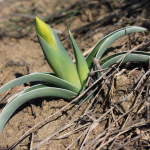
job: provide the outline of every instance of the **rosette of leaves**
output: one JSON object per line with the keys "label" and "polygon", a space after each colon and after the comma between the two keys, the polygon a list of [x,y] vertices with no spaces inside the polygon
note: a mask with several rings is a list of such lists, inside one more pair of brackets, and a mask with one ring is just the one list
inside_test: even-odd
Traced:
{"label": "rosette of leaves", "polygon": [[[76,61],[76,67],[67,52],[62,45],[57,35],[52,28],[51,28],[45,23],[37,17],[35,17],[35,21],[37,34],[38,39],[42,48],[44,54],[49,65],[53,69],[54,74],[46,72],[42,72],[32,73],[16,79],[11,81],[0,88],[0,94],[8,90],[9,89],[21,84],[28,82],[41,81],[46,84],[40,84],[32,86],[29,88],[22,91],[6,104],[0,115],[0,133],[1,133],[5,125],[11,116],[15,111],[19,107],[26,102],[32,99],[43,97],[52,96],[70,100],[75,96],[77,96],[82,90],[84,86],[85,89],[85,83],[89,73],[93,66],[92,58],[97,58],[99,61],[105,51],[114,41],[123,36],[135,32],[142,32],[147,30],[141,27],[134,26],[130,26],[122,29],[117,30],[102,38],[95,46],[89,55],[85,59],[75,41],[70,31],[69,30],[69,34],[75,57]],[[132,61],[141,61],[145,62],[150,58],[150,54],[145,52],[135,52],[130,54],[125,58],[123,62]],[[102,69],[107,68],[114,63],[121,57],[126,53],[124,52],[120,53],[117,53],[113,55],[107,57],[101,61],[102,63],[101,65]]]}

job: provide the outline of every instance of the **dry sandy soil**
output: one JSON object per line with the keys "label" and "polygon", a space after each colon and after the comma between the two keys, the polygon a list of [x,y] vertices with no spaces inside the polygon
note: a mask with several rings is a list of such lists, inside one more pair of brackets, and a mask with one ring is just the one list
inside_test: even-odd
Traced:
{"label": "dry sandy soil", "polygon": [[[134,9],[132,8],[124,12],[123,11],[122,7],[128,8],[142,2],[137,0],[121,1],[119,2],[115,1],[111,3],[106,1],[105,2],[101,1],[93,0],[74,5],[72,8],[70,6],[76,3],[78,0],[65,0],[56,2],[52,0],[35,1],[23,0],[16,0],[12,1],[2,0],[0,2],[0,81],[0,86],[1,86],[14,79],[29,73],[40,72],[52,72],[45,59],[41,48],[35,33],[36,33],[34,25],[34,16],[36,15],[41,18],[46,20],[57,32],[64,46],[72,58],[73,57],[67,33],[68,23],[79,47],[83,53],[92,47],[105,35],[117,29],[133,25],[145,27],[149,30],[144,33],[136,33],[124,36],[111,45],[104,56],[123,51],[128,50],[140,44],[144,41],[149,40],[149,35],[150,16],[149,11],[150,7],[150,3],[146,2],[140,5],[141,6]],[[47,98],[37,99],[33,101],[34,111],[36,113],[36,117],[33,115],[30,104],[26,103],[23,105],[16,111],[8,122],[0,135],[0,150],[7,149],[19,138],[27,131],[39,122],[46,118],[67,104],[69,103],[63,99],[53,98]],[[13,148],[15,150],[21,150],[30,149],[49,136],[50,136],[59,125],[71,112],[78,105],[72,104],[66,109],[50,119],[36,130],[23,139],[18,145]],[[133,87],[135,82],[139,79],[143,70],[143,64],[135,63],[130,66],[128,70],[126,70],[122,76],[115,77],[115,90],[129,88]],[[39,150],[62,150],[66,148],[80,135],[85,131],[85,129],[72,134],[64,139],[54,140],[56,136],[49,142],[46,141],[41,147],[38,147]],[[15,87],[7,93],[4,93],[0,95],[1,100],[5,95],[5,100],[0,105],[0,112],[2,111],[9,98],[9,97],[32,85],[30,83]],[[107,91],[104,91],[101,99],[96,106],[94,111],[97,115],[96,118],[100,116],[109,109],[109,102],[105,103],[106,107],[102,109],[102,104]],[[107,127],[108,123],[107,116],[96,129],[89,134],[88,140],[93,139]],[[78,118],[89,105],[90,101],[88,101],[77,110],[72,117],[66,124]],[[141,147],[134,141],[124,147],[127,149],[148,149],[148,147]],[[118,101],[125,96],[125,92],[119,91],[114,95],[112,102]],[[121,106],[125,113],[132,104],[134,98],[128,100]],[[79,149],[84,138],[83,137],[75,143],[70,149]],[[73,126],[56,135],[58,136],[73,130],[74,126]],[[50,14],[55,14],[52,19],[44,19],[45,15],[49,18]],[[70,8],[62,13],[58,11],[69,7]],[[128,135],[122,135],[121,139],[131,135],[129,132]],[[86,28],[78,28],[85,25],[90,25]],[[121,15],[116,12],[121,10],[123,13]],[[108,19],[105,19],[113,14],[116,14]],[[149,47],[147,47],[144,51],[149,51]],[[138,67],[135,72],[130,71]],[[101,149],[106,149],[109,147],[104,147]],[[67,12],[70,15],[66,15]],[[86,149],[90,149],[88,146]]]}

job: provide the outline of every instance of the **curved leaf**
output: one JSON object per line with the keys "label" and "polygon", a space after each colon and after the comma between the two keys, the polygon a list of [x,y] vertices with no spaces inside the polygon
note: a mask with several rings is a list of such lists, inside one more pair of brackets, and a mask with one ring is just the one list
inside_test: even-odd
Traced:
{"label": "curved leaf", "polygon": [[80,89],[79,89],[76,87],[72,85],[66,81],[55,76],[51,75],[48,73],[43,73],[39,72],[41,73],[34,73],[27,75],[21,77],[13,80],[6,84],[0,88],[0,94],[11,88],[15,87],[16,86],[27,82],[40,81],[53,84],[59,87],[70,90],[71,91],[78,93]]}
{"label": "curved leaf", "polygon": [[89,71],[87,63],[84,57],[76,43],[70,31],[69,30],[70,40],[71,38],[71,43],[73,48],[76,61],[78,76],[79,74],[80,81],[83,88],[83,86],[89,73]]}
{"label": "curved leaf", "polygon": [[15,112],[16,109],[26,102],[32,99],[38,98],[41,97],[45,97],[52,96],[66,99],[70,100],[72,97],[77,95],[77,94],[71,91],[63,89],[50,87],[40,87],[37,89],[33,89],[33,86],[32,88],[31,86],[32,90],[28,89],[29,91],[25,93],[23,93],[20,95],[14,98],[14,99],[7,103],[7,104],[3,110],[0,115],[0,133],[1,133],[6,123],[14,112]]}
{"label": "curved leaf", "polygon": [[[11,101],[9,101],[9,103],[16,99],[17,97],[21,96],[21,95],[33,90],[47,87],[51,87],[49,85],[43,84],[40,84],[33,86],[23,90],[23,91],[20,92],[11,99]],[[6,105],[4,109],[7,109],[5,108],[9,105]]]}
{"label": "curved leaf", "polygon": [[102,38],[96,45],[91,52],[87,57],[86,60],[89,68],[91,68],[92,62],[92,60],[95,56],[98,59],[100,59],[107,48],[115,41],[119,38],[125,35],[135,32],[141,32],[146,31],[146,29],[141,27],[133,26],[128,26],[130,27],[123,28],[115,31]]}
{"label": "curved leaf", "polygon": [[[150,53],[143,52],[137,51],[138,52],[133,52],[126,56],[123,61],[122,63],[129,62],[147,62],[150,58]],[[105,58],[101,61],[101,65],[102,69],[106,69],[107,68],[120,59],[126,52],[119,52],[121,53],[117,53],[109,56]]]}
{"label": "curved leaf", "polygon": [[[46,87],[51,87],[49,85],[43,84],[38,84],[36,85],[35,85],[23,90],[23,91],[20,92],[11,99],[11,101],[12,101],[19,96],[30,91],[32,91],[32,90],[41,88]],[[5,107],[6,107],[6,106],[5,105]]]}

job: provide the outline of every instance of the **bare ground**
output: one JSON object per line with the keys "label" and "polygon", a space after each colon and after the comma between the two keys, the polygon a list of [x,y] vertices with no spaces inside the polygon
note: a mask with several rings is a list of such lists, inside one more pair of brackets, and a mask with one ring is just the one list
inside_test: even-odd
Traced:
{"label": "bare ground", "polygon": [[[0,19],[1,24],[0,37],[0,41],[1,45],[0,50],[0,82],[1,86],[16,78],[29,73],[38,72],[52,72],[45,59],[37,38],[35,34],[34,19],[35,15],[42,18],[56,30],[64,46],[72,58],[73,57],[67,33],[68,23],[80,49],[84,53],[92,47],[105,35],[117,29],[129,26],[140,26],[145,27],[149,30],[144,33],[137,33],[124,36],[111,45],[105,54],[104,57],[114,53],[132,49],[140,44],[144,41],[149,40],[149,33],[150,17],[149,13],[150,3],[147,1],[122,1],[118,2],[116,1],[111,3],[106,1],[86,1],[86,2],[74,0],[67,0],[55,2],[51,0],[44,0],[40,2],[32,1],[16,0],[15,2],[9,1],[0,1],[1,8]],[[133,109],[132,113],[128,116],[126,116],[113,125],[103,136],[96,141],[95,146],[88,144],[105,130],[114,121],[122,115],[118,109],[114,109],[110,104],[118,102],[128,95],[145,72],[144,67],[148,64],[138,63],[133,63],[121,66],[121,69],[127,68],[122,75],[110,79],[114,86],[110,96],[107,95],[108,89],[105,85],[102,92],[97,98],[96,104],[91,106],[92,109],[80,121],[75,123],[70,127],[55,136],[49,141],[45,141],[40,147],[36,145],[41,142],[46,138],[52,134],[59,125],[78,105],[72,104],[62,111],[36,128],[31,132],[13,148],[14,150],[27,149],[31,149],[35,146],[40,150],[52,149],[54,150],[65,149],[83,133],[87,134],[89,130],[90,126],[83,126],[89,123],[90,124],[102,116],[104,116],[98,125],[93,128],[89,134],[85,142],[85,149],[116,149],[149,149],[149,125],[144,121],[149,121],[148,116],[146,116],[147,109],[146,104],[141,105],[139,114],[135,116],[137,108]],[[19,138],[26,132],[39,122],[53,114],[67,104],[69,103],[62,99],[53,98],[44,98],[34,100],[34,112],[36,113],[36,117],[34,116],[29,103],[25,104],[19,108],[7,123],[0,136],[0,149],[7,149]],[[118,107],[126,114],[134,104],[137,97],[138,97],[138,101],[142,101],[146,95],[146,86],[141,94],[137,92]],[[10,92],[1,94],[1,100],[6,95],[5,100],[0,105],[0,112],[9,98],[9,97],[30,86],[32,84],[28,83],[27,84],[13,88]],[[66,125],[73,121],[82,115],[91,102],[89,101],[83,104],[72,116],[72,117],[63,124]],[[85,137],[83,136],[75,142],[75,144],[71,146],[71,150],[80,148]],[[109,133],[115,133],[118,129],[121,133],[124,123],[127,131],[115,137]],[[73,132],[64,138],[56,139],[61,135],[65,134],[71,132]],[[145,51],[149,51],[149,46],[143,50]],[[83,127],[77,131],[73,130],[79,127]],[[125,122],[128,117],[130,118],[126,125]],[[112,112],[105,115],[109,110]],[[143,125],[137,124],[143,122]],[[136,124],[138,126],[130,127]],[[54,15],[50,18],[50,14]],[[62,9],[62,12],[57,11]],[[126,143],[125,146],[121,144]]]}

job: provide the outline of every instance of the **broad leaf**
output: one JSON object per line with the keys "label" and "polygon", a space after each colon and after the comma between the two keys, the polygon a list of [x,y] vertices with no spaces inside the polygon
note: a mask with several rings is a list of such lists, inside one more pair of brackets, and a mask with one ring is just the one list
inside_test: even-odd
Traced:
{"label": "broad leaf", "polygon": [[38,98],[41,97],[47,97],[52,96],[66,99],[70,100],[72,97],[77,95],[77,94],[71,91],[63,89],[51,87],[38,87],[37,85],[37,90],[35,86],[35,89],[32,87],[31,86],[32,90],[28,89],[28,92],[22,92],[22,94],[18,96],[17,96],[9,102],[7,104],[3,110],[0,115],[0,133],[1,133],[5,125],[11,116],[15,111],[16,109],[26,102],[32,99]]}
{"label": "broad leaf", "polygon": [[0,94],[4,92],[9,89],[21,84],[29,82],[38,81],[40,81],[55,85],[58,87],[59,87],[70,90],[71,91],[78,93],[80,89],[79,89],[76,87],[72,85],[66,81],[59,78],[55,76],[51,75],[49,74],[51,73],[45,73],[39,72],[41,73],[34,73],[27,75],[21,77],[13,80],[6,84],[0,88]]}
{"label": "broad leaf", "polygon": [[141,32],[146,31],[146,29],[141,27],[132,26],[128,26],[130,27],[123,28],[115,31],[102,38],[95,46],[91,52],[87,57],[86,59],[89,69],[91,68],[92,64],[92,60],[95,56],[98,59],[100,59],[107,48],[115,41],[119,38],[125,35],[136,32]]}
{"label": "broad leaf", "polygon": [[[122,63],[129,62],[147,62],[150,58],[150,53],[142,52],[139,51],[131,53],[125,57]],[[109,56],[105,58],[101,61],[101,65],[102,69],[106,69],[107,68],[116,62],[125,54],[127,53],[125,52],[120,52],[122,53],[117,53]]]}

